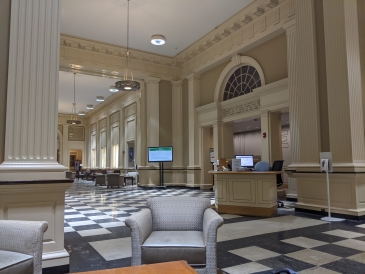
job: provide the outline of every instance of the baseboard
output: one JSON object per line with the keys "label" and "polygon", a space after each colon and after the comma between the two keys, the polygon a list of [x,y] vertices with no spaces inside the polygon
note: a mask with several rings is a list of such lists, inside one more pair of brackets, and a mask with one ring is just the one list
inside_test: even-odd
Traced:
{"label": "baseboard", "polygon": [[59,274],[68,273],[70,272],[69,267],[69,263],[68,265],[64,265],[56,266],[45,268],[42,269],[42,274]]}
{"label": "baseboard", "polygon": [[[361,216],[347,215],[348,214],[332,213],[331,211],[331,216],[336,218],[340,218],[348,220],[353,220],[360,221],[365,220],[365,215]],[[298,212],[307,213],[316,215],[321,216],[328,216],[328,213],[326,212],[314,210],[305,209],[301,208],[295,208],[295,211]]]}

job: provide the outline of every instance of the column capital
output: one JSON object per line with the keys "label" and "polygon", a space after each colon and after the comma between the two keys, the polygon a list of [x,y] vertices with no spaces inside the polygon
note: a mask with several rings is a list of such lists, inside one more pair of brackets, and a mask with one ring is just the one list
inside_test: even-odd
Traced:
{"label": "column capital", "polygon": [[189,81],[194,80],[200,80],[200,76],[202,75],[196,73],[192,73],[186,76],[186,77]]}
{"label": "column capital", "polygon": [[161,78],[153,77],[150,76],[146,78],[145,77],[144,82],[147,84],[153,83],[158,84],[161,80]]}
{"label": "column capital", "polygon": [[175,87],[181,87],[183,82],[182,80],[174,80],[172,81],[171,82],[172,86]]}

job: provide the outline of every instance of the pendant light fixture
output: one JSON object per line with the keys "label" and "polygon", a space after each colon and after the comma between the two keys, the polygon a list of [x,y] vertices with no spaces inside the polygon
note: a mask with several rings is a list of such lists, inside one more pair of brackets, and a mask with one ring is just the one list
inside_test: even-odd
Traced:
{"label": "pendant light fixture", "polygon": [[74,73],[74,102],[72,104],[72,114],[70,118],[71,119],[66,121],[68,122],[66,123],[74,125],[77,124],[81,124],[81,121],[77,119],[76,107],[75,96],[75,77],[76,73]]}
{"label": "pendant light fixture", "polygon": [[[115,88],[122,91],[132,91],[139,90],[140,88],[140,83],[136,81],[134,81],[132,70],[130,67],[130,62],[129,41],[129,1],[131,0],[127,0],[128,4],[127,19],[127,49],[125,59],[125,64],[124,75],[123,80],[119,81],[115,83]],[[130,74],[130,78],[129,76],[128,74]]]}

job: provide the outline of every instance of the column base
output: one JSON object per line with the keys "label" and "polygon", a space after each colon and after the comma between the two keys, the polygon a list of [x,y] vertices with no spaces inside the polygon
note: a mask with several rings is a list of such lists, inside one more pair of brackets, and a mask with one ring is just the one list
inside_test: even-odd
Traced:
{"label": "column base", "polygon": [[186,186],[189,187],[194,187],[192,188],[199,187],[200,189],[201,181],[201,171],[200,167],[187,167],[187,181]]}
{"label": "column base", "polygon": [[[330,173],[329,176],[331,212],[347,219],[361,219],[365,214],[365,197],[363,194],[365,191],[365,173]],[[297,179],[297,196],[296,211],[309,211],[320,214],[326,214],[328,206],[327,199],[327,192],[326,173],[302,173],[294,172],[290,175]]]}
{"label": "column base", "polygon": [[271,217],[276,215],[277,213],[277,206],[271,207],[273,208],[253,207],[246,206],[226,205],[218,205],[216,204],[215,206],[218,213],[232,214],[249,216],[266,217]]}
{"label": "column base", "polygon": [[4,161],[0,166],[0,171],[1,181],[21,181],[44,180],[48,180],[51,178],[54,180],[65,179],[65,172],[68,168],[56,162],[55,163],[45,162],[34,162],[30,163],[24,162],[16,162]]}
{"label": "column base", "polygon": [[68,273],[69,271],[69,256],[68,252],[64,249],[57,252],[53,252],[45,253],[42,254],[42,270],[43,274],[48,273]]}

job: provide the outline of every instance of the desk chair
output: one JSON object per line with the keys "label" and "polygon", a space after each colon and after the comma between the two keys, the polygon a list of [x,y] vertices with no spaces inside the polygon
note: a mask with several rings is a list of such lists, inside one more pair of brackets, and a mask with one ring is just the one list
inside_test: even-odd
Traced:
{"label": "desk chair", "polygon": [[[272,166],[271,171],[282,171],[282,168],[284,160],[277,160],[275,161],[274,161]],[[283,185],[282,174],[276,174],[277,183],[277,187]],[[278,207],[283,207],[284,205],[284,203],[280,201],[277,201]]]}
{"label": "desk chair", "polygon": [[255,172],[256,171],[260,171],[265,172],[263,171],[268,171],[270,170],[270,166],[268,162],[264,161],[260,161],[256,163],[254,167]]}

